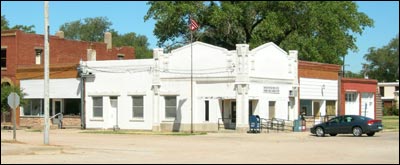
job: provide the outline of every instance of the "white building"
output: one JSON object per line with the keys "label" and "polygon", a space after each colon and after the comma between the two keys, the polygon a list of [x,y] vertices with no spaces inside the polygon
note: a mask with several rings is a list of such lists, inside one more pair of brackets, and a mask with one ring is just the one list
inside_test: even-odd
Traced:
{"label": "white building", "polygon": [[[216,131],[220,125],[228,129],[235,129],[239,131],[248,131],[248,115],[258,115],[262,118],[278,118],[288,120],[298,119],[298,106],[297,89],[298,85],[297,68],[297,51],[286,52],[273,43],[264,44],[250,51],[248,44],[238,44],[236,50],[232,51],[200,42],[196,42],[191,45],[187,45],[174,50],[170,53],[163,53],[163,49],[154,49],[153,59],[122,60],[112,61],[87,61],[81,63],[81,69],[87,74],[95,75],[91,78],[87,78],[85,84],[85,118],[86,128],[96,128],[109,129],[113,128],[164,131]],[[191,66],[191,51],[193,64]],[[190,103],[193,97],[193,104]]]}

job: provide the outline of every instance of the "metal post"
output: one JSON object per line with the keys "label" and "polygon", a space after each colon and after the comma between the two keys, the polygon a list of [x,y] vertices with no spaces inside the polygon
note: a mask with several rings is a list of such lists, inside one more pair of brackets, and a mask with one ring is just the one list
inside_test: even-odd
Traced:
{"label": "metal post", "polygon": [[12,108],[12,115],[13,129],[13,140],[16,141],[16,108]]}
{"label": "metal post", "polygon": [[44,126],[45,124],[44,131],[44,144],[49,144],[49,39],[49,35],[48,10],[48,1],[45,1],[44,3],[44,7],[45,27],[45,33],[44,38],[45,36],[44,43],[45,53],[44,55],[45,59],[44,64],[45,62],[44,69],[44,112],[45,110],[44,119]]}
{"label": "metal post", "polygon": [[190,86],[191,84],[191,133],[193,133],[193,52],[192,45],[193,33],[191,29],[191,79],[190,84],[191,82]]}

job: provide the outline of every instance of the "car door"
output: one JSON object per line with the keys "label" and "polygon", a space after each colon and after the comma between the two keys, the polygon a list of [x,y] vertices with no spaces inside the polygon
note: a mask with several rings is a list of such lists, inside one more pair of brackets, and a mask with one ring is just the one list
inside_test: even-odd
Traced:
{"label": "car door", "polygon": [[352,133],[352,129],[354,122],[354,118],[350,116],[345,116],[342,119],[341,123],[340,121],[340,133]]}
{"label": "car door", "polygon": [[336,117],[328,121],[327,125],[326,123],[325,132],[328,133],[337,133],[339,129],[338,128],[340,123],[339,122],[341,117],[339,116],[340,117]]}

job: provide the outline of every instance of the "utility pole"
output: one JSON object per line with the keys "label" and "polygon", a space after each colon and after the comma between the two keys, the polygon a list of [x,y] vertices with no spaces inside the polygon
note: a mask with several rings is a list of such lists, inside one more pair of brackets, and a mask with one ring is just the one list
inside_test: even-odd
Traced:
{"label": "utility pole", "polygon": [[190,83],[191,87],[191,134],[193,134],[193,51],[192,44],[193,40],[192,42],[193,38],[193,32],[191,29],[191,43],[190,41],[191,47],[191,74],[190,81],[191,85]]}
{"label": "utility pole", "polygon": [[44,126],[45,124],[44,131],[44,144],[49,144],[49,96],[49,32],[48,13],[48,1],[44,1],[44,17],[45,21],[44,22],[45,26],[44,45],[44,59],[45,57],[44,64],[44,112],[45,110],[44,119]]}

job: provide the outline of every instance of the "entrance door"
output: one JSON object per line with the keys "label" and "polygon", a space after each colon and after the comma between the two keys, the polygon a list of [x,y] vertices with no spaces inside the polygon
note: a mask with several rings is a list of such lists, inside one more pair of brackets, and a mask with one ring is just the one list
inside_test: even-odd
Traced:
{"label": "entrance door", "polygon": [[316,117],[320,117],[320,103],[318,101],[314,101],[316,102],[313,102],[313,108],[314,116]]}
{"label": "entrance door", "polygon": [[117,111],[118,107],[118,101],[117,97],[110,97],[110,102],[111,108],[109,112],[110,116],[110,127],[111,125],[113,129],[118,128],[118,115]]}
{"label": "entrance door", "polygon": [[[61,112],[63,112],[62,107],[63,107],[62,104],[62,99],[52,99],[51,110],[50,117],[55,115]],[[53,124],[57,124],[59,123],[60,115],[56,116],[53,120]]]}
{"label": "entrance door", "polygon": [[62,112],[62,100],[60,99],[53,99],[52,101],[52,105],[51,109],[52,107],[51,116],[52,116],[61,112]]}
{"label": "entrance door", "polygon": [[236,102],[232,102],[231,105],[231,111],[232,117],[231,121],[232,123],[236,123]]}
{"label": "entrance door", "polygon": [[269,112],[268,114],[269,114],[268,118],[271,119],[275,118],[275,101],[269,101],[269,110],[268,108]]}
{"label": "entrance door", "polygon": [[362,93],[361,96],[361,113],[360,115],[372,118],[373,120],[374,118],[374,100],[373,93]]}

